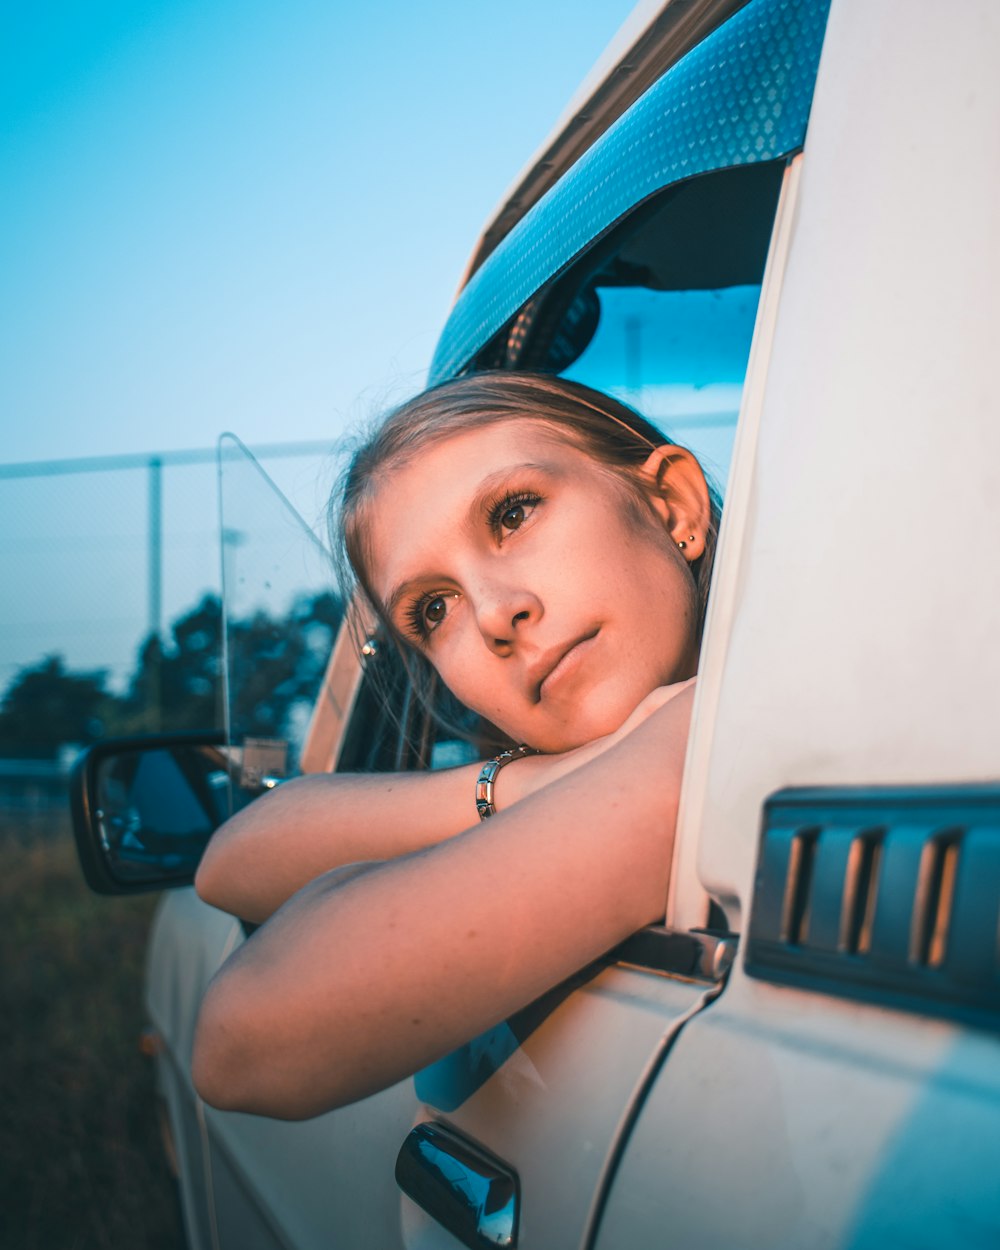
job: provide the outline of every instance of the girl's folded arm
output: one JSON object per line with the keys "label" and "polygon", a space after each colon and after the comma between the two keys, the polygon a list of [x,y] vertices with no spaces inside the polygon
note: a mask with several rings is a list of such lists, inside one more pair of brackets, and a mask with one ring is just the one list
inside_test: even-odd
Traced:
{"label": "girl's folded arm", "polygon": [[344,883],[335,872],[302,890],[233,956],[214,979],[203,1005],[192,1062],[198,1092],[213,1105],[285,1118],[303,1118],[363,1097],[419,1069],[512,1013],[663,912],[691,697],[687,691],[572,775],[559,779],[504,813],[437,846],[370,869]]}
{"label": "girl's folded arm", "polygon": [[316,774],[294,779],[257,799],[214,832],[197,871],[195,886],[202,899],[249,922],[261,923],[303,886],[331,869],[361,861],[390,859],[431,845],[466,829],[476,818],[473,797],[478,764],[445,771],[391,774]]}
{"label": "girl's folded arm", "polygon": [[[393,859],[442,842],[478,822],[474,796],[480,763],[457,768],[428,772],[357,774],[315,774],[294,779],[254,801],[217,829],[208,844],[196,874],[195,886],[202,899],[249,922],[262,923],[303,886],[334,868],[361,861]],[[506,771],[496,788],[498,809],[506,807],[568,769],[567,755],[527,758]]]}
{"label": "girl's folded arm", "polygon": [[[262,923],[299,889],[334,868],[357,862],[389,860],[437,844],[478,823],[473,789],[481,765],[477,764],[432,772],[353,774],[316,774],[294,779],[254,801],[220,827],[211,838],[195,877],[196,890],[204,900],[249,922]],[[624,737],[659,705],[680,693],[689,682],[653,691],[617,732],[573,752],[521,760],[505,769],[495,788],[497,810],[502,810],[590,760]]]}

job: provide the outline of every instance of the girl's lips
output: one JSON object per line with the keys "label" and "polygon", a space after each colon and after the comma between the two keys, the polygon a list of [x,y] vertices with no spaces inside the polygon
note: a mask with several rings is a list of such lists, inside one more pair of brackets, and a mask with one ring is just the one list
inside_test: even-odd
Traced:
{"label": "girl's lips", "polygon": [[538,690],[538,700],[558,692],[559,688],[574,675],[585,661],[592,646],[598,635],[598,629],[571,644],[539,683]]}

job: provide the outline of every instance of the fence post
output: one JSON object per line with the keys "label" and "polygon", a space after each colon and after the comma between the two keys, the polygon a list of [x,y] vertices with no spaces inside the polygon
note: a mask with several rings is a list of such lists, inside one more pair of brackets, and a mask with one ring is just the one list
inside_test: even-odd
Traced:
{"label": "fence post", "polygon": [[162,609],[162,460],[154,455],[148,462],[148,540],[149,546],[148,571],[148,631],[150,639],[155,641],[149,652],[151,663],[149,696],[151,704],[151,719],[156,730],[162,729],[161,657],[163,641],[161,637]]}

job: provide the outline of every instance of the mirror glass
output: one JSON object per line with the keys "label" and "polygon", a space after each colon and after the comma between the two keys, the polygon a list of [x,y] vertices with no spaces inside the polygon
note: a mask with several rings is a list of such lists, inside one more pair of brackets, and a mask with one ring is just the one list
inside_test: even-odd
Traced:
{"label": "mirror glass", "polygon": [[229,777],[224,756],[216,747],[179,745],[121,751],[98,761],[93,780],[94,822],[108,868],[121,884],[191,880],[211,833],[226,818],[229,808]]}

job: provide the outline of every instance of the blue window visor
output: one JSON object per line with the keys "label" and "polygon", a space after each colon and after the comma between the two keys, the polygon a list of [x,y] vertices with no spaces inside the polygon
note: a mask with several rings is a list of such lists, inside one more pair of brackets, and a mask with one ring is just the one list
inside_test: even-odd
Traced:
{"label": "blue window visor", "polygon": [[587,151],[507,235],[465,286],[446,323],[429,372],[432,385],[458,373],[538,289],[564,268],[629,211],[655,193],[695,175],[787,156],[803,146],[830,0],[753,0],[672,67]]}

